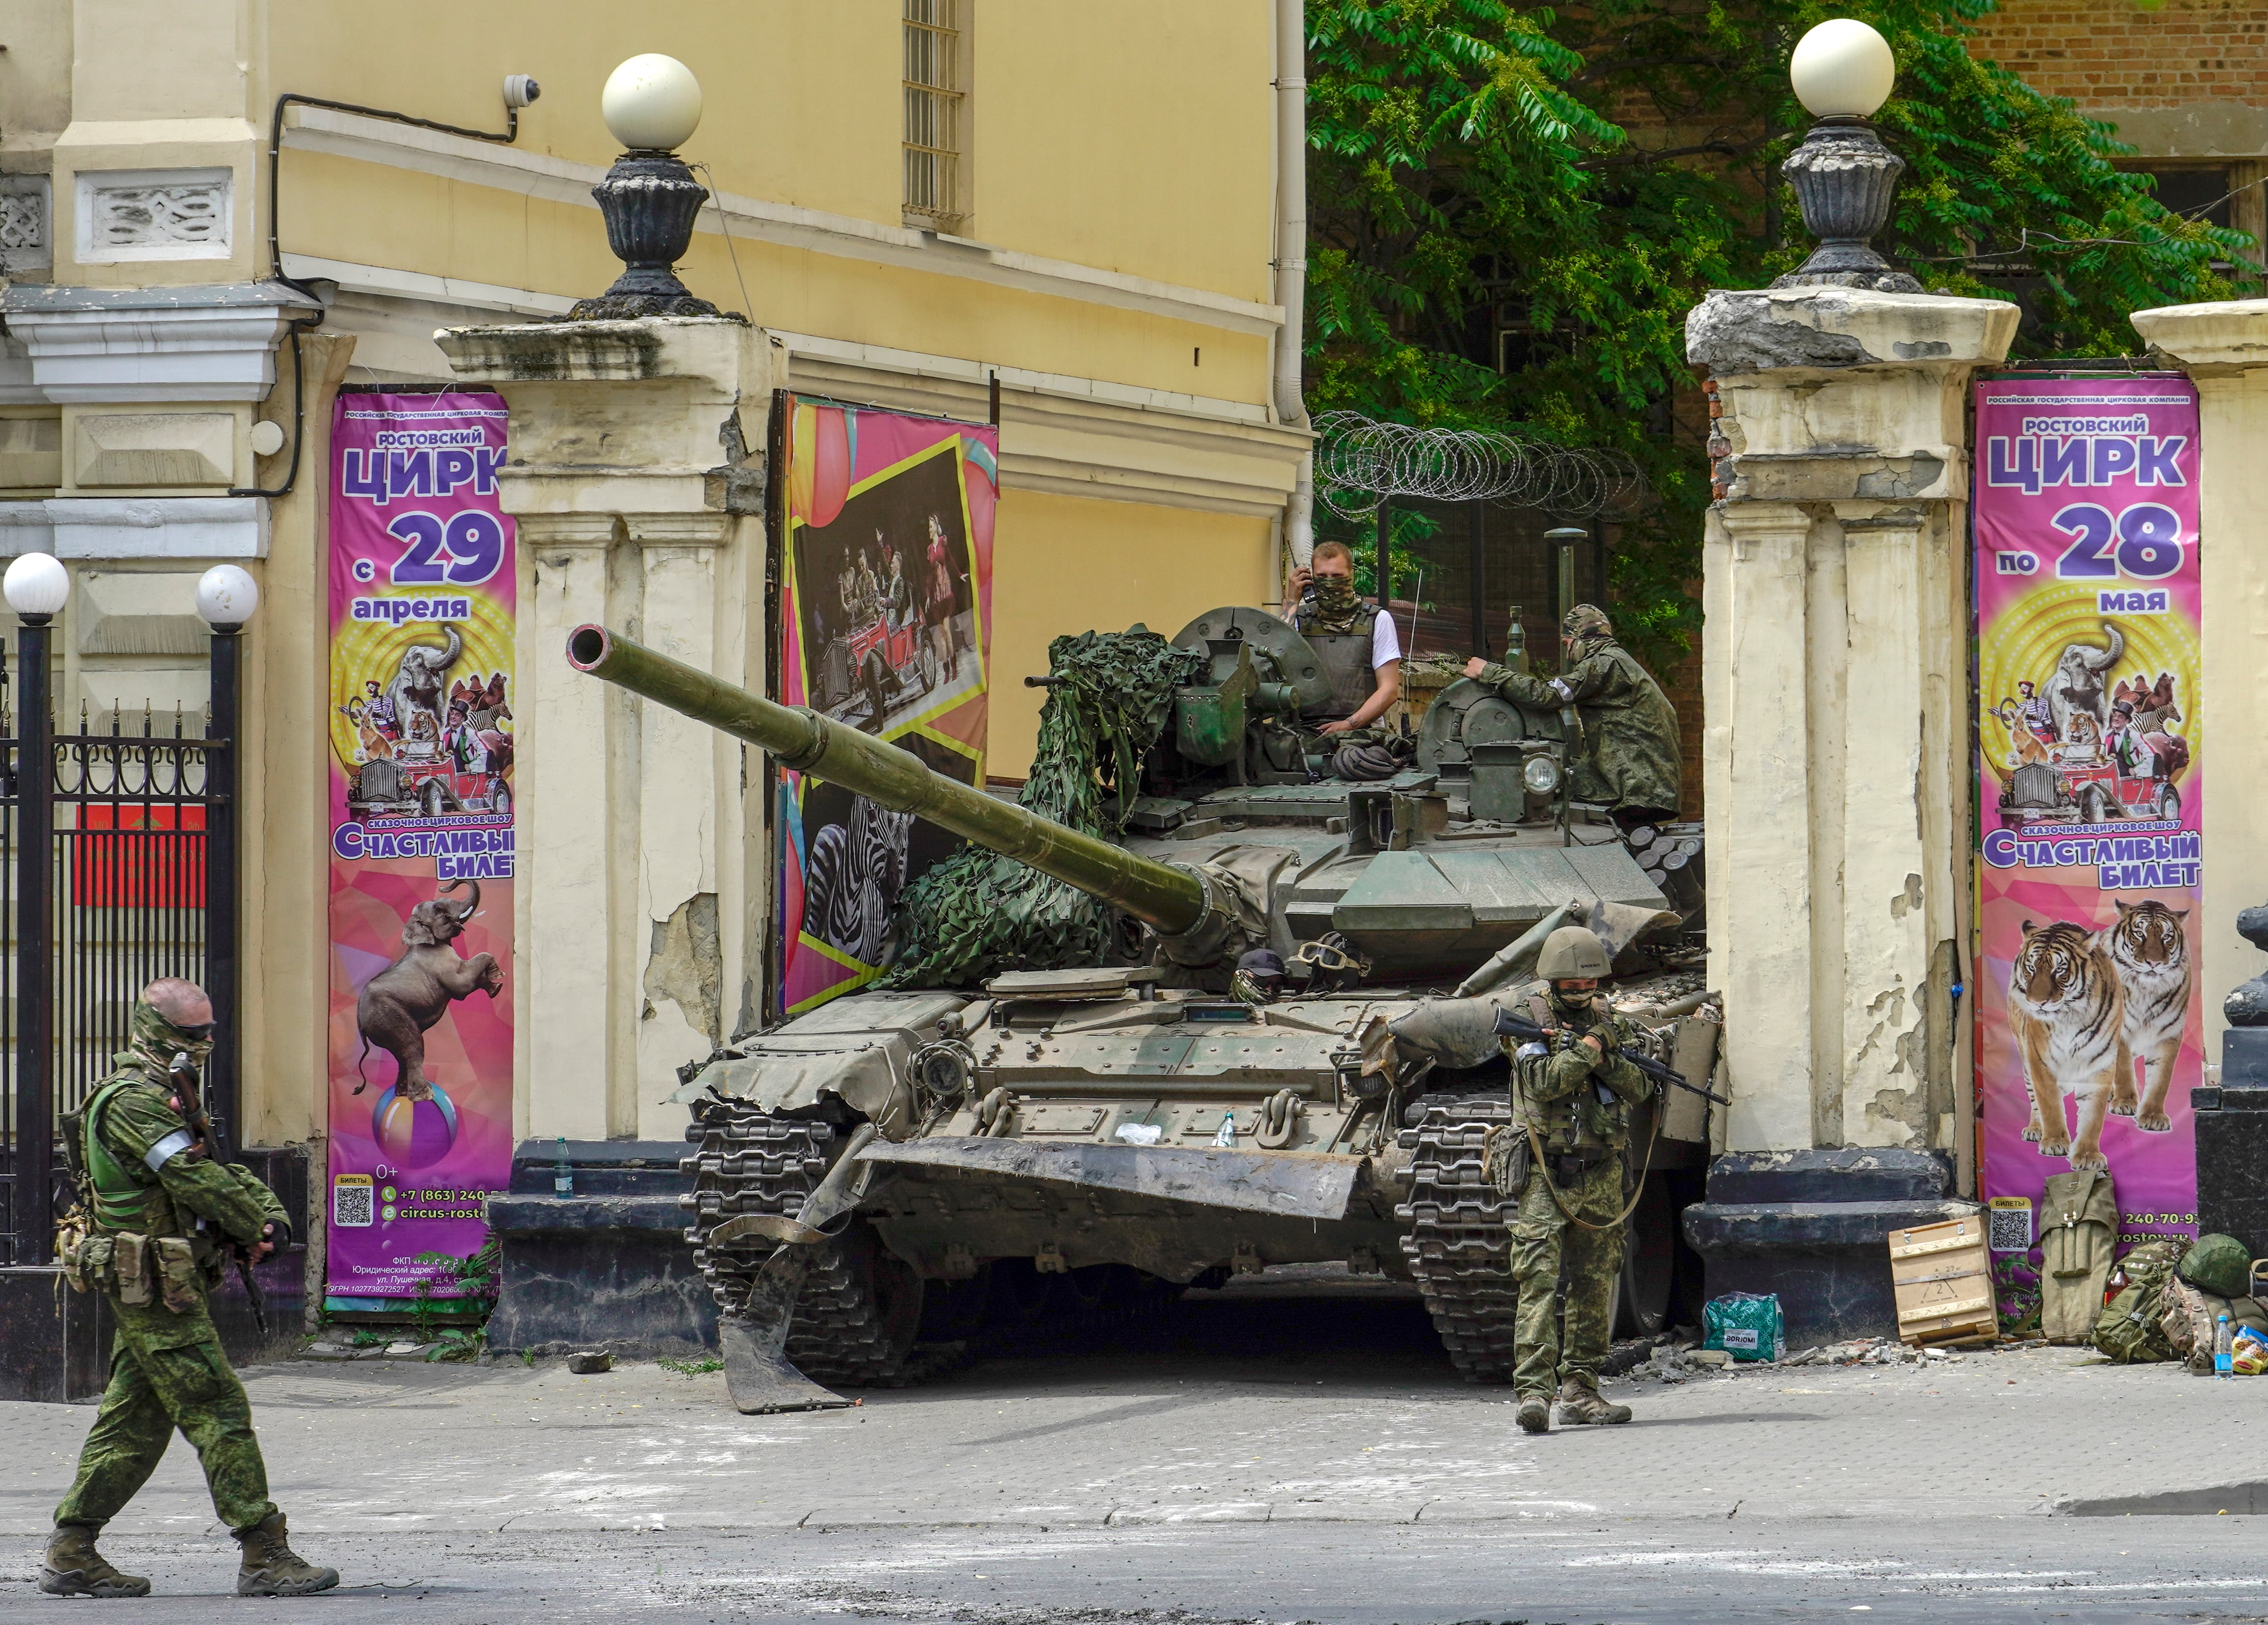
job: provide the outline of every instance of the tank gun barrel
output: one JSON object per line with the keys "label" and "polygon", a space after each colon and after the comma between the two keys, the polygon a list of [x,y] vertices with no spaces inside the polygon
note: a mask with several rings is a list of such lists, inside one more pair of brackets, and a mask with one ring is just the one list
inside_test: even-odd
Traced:
{"label": "tank gun barrel", "polygon": [[808,708],[781,706],[593,623],[571,631],[566,651],[571,665],[773,754],[784,766],[838,785],[892,811],[916,814],[988,849],[1005,855],[1108,903],[1171,938],[1190,932],[1209,915],[1205,884],[1190,870],[1153,862],[936,773],[909,753]]}

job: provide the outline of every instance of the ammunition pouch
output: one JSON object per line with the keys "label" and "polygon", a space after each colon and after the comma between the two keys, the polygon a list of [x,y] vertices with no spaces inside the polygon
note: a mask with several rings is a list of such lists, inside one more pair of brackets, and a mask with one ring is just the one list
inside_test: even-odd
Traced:
{"label": "ammunition pouch", "polygon": [[175,1313],[188,1313],[198,1309],[202,1300],[203,1272],[190,1239],[183,1237],[156,1238],[153,1244],[159,1293],[166,1309]]}
{"label": "ammunition pouch", "polygon": [[1497,1126],[1489,1131],[1484,1154],[1484,1176],[1486,1182],[1501,1195],[1516,1200],[1525,1190],[1532,1171],[1531,1143],[1524,1123],[1514,1122]]}
{"label": "ammunition pouch", "polygon": [[77,1291],[85,1292],[91,1287],[83,1268],[83,1250],[92,1239],[92,1227],[82,1205],[75,1203],[70,1210],[57,1221],[55,1238],[55,1251],[65,1281]]}
{"label": "ammunition pouch", "polygon": [[136,1232],[93,1232],[74,1227],[69,1217],[58,1228],[58,1252],[64,1278],[77,1290],[116,1294],[122,1304],[138,1306],[151,1302],[150,1262],[151,1252],[148,1239]]}

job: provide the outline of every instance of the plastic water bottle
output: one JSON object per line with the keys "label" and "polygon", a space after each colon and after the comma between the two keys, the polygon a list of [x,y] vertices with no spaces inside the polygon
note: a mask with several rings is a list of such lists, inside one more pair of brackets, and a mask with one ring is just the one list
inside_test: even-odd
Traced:
{"label": "plastic water bottle", "polygon": [[554,1184],[555,1196],[563,1199],[571,1197],[573,1194],[573,1179],[566,1140],[563,1135],[557,1138]]}
{"label": "plastic water bottle", "polygon": [[2232,1366],[2234,1349],[2233,1335],[2229,1316],[2224,1312],[2218,1317],[2215,1334],[2214,1356],[2214,1374],[2217,1379],[2233,1379]]}

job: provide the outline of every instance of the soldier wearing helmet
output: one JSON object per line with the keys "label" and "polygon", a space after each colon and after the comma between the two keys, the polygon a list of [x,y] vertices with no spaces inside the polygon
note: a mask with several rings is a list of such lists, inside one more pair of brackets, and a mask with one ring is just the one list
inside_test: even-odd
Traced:
{"label": "soldier wearing helmet", "polygon": [[[1517,1421],[1530,1434],[1548,1430],[1555,1390],[1562,1424],[1628,1422],[1631,1409],[1602,1400],[1597,1384],[1609,1349],[1616,1282],[1624,1258],[1624,1161],[1630,1107],[1651,1094],[1653,1085],[1623,1055],[1624,1046],[1641,1036],[1636,1024],[1614,1015],[1598,992],[1599,981],[1610,971],[1611,955],[1596,934],[1569,925],[1550,934],[1535,966],[1549,990],[1529,996],[1529,1013],[1549,1039],[1506,1045],[1512,1064],[1515,1132],[1525,1134],[1533,1155],[1509,1224],[1513,1274],[1518,1287],[1515,1385],[1521,1399]],[[1567,1284],[1563,1332],[1555,1323],[1555,1298],[1564,1267]]]}
{"label": "soldier wearing helmet", "polygon": [[1577,711],[1583,734],[1581,748],[1572,751],[1570,790],[1576,799],[1605,804],[1624,828],[1677,818],[1682,761],[1677,715],[1655,680],[1615,638],[1611,621],[1596,606],[1579,604],[1562,618],[1563,670],[1559,676],[1544,680],[1476,657],[1468,662],[1463,673],[1521,709],[1555,713],[1571,705]]}

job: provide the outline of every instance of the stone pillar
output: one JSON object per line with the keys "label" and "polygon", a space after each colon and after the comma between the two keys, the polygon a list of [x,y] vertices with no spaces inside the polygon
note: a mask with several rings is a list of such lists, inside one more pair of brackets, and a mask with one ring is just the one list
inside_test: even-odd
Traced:
{"label": "stone pillar", "polygon": [[2268,959],[2237,936],[2234,925],[2238,911],[2268,901],[2268,765],[2255,743],[2268,735],[2268,559],[2256,541],[2260,513],[2268,509],[2268,462],[2258,452],[2268,441],[2268,299],[2156,308],[2135,312],[2132,322],[2151,347],[2189,372],[2198,388],[2200,412],[2201,726],[2234,746],[2217,752],[2201,820],[2205,859],[2198,944],[2207,1016],[2206,1055],[2217,1055],[2226,1023],[2220,1003],[2229,989],[2268,969]]}
{"label": "stone pillar", "polygon": [[1948,1216],[1951,1192],[1973,1189],[1969,1031],[1963,986],[1970,931],[1966,387],[1974,371],[2004,358],[2018,314],[2008,303],[1829,288],[1715,292],[1688,317],[1689,356],[1711,371],[1714,502],[1705,541],[1705,754],[1712,984],[1724,991],[1732,1107],[1705,1202],[1688,1210],[1686,1234],[1709,1261],[1709,1290],[1778,1290],[1795,1341],[1895,1332],[1882,1238],[1889,1229]]}
{"label": "stone pillar", "polygon": [[740,686],[765,689],[763,460],[772,391],[785,382],[780,349],[764,335],[733,320],[666,319],[452,329],[437,336],[460,379],[497,388],[512,408],[511,447],[502,499],[519,521],[521,612],[518,674],[517,1099],[522,1136],[677,1141],[687,1114],[666,1101],[682,1062],[704,1056],[755,1004],[769,916],[763,782],[747,776],[736,742],[568,668],[563,651],[571,628],[594,620]]}

